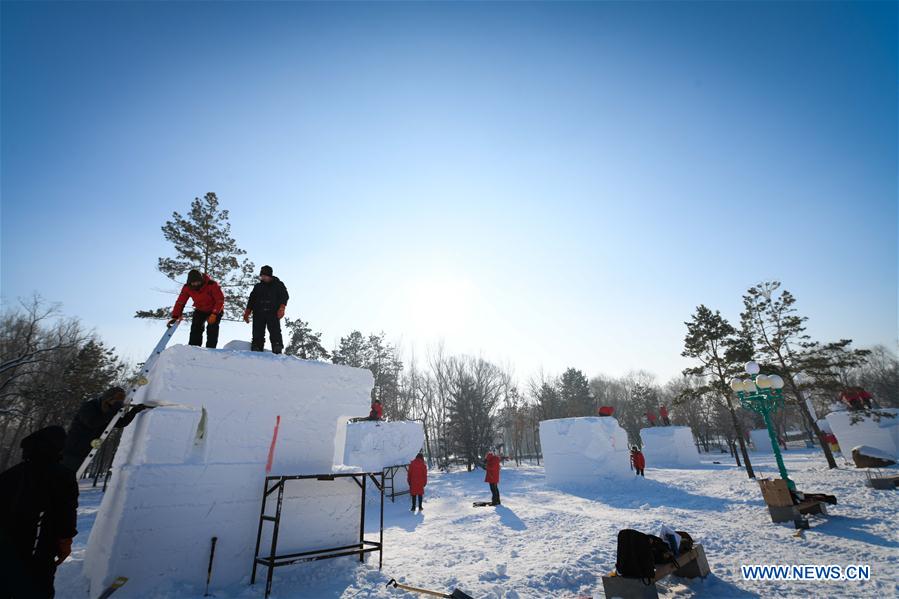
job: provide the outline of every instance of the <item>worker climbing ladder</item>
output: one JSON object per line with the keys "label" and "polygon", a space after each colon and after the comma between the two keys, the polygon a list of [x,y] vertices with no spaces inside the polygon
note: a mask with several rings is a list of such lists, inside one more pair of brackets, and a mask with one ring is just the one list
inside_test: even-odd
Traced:
{"label": "worker climbing ladder", "polygon": [[77,470],[76,478],[80,480],[89,465],[113,430],[120,417],[131,403],[137,391],[149,382],[147,376],[155,364],[159,356],[163,352],[181,322],[177,321],[167,328],[167,329],[144,364],[138,377],[133,381],[128,390],[124,401],[118,412],[112,418],[99,438],[92,441],[92,447],[90,452]]}

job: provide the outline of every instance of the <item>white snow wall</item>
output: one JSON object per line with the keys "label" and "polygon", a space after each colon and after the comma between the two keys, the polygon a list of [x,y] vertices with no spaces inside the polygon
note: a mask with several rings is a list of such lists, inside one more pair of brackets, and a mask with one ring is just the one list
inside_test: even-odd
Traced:
{"label": "white snow wall", "polygon": [[767,427],[766,429],[754,429],[749,432],[750,439],[754,448],[754,452],[761,453],[773,454],[773,450],[769,434]]}
{"label": "white snow wall", "polygon": [[848,457],[853,447],[864,445],[878,449],[890,455],[895,459],[899,461],[899,408],[886,408],[869,411],[835,411],[827,415],[826,419],[838,441],[843,454]]}
{"label": "white snow wall", "polygon": [[646,459],[646,467],[692,467],[700,465],[700,457],[696,447],[691,429],[686,426],[662,426],[645,428],[640,431],[642,443],[642,451]]}
{"label": "white snow wall", "polygon": [[[422,450],[424,442],[424,432],[422,423],[415,421],[362,421],[347,424],[343,463],[350,466],[358,466],[364,471],[380,471],[388,466],[408,465],[418,452]],[[405,470],[401,470],[396,473],[394,480],[394,491],[399,492],[409,490]]]}
{"label": "white snow wall", "polygon": [[594,486],[602,479],[614,479],[632,476],[627,434],[613,417],[582,417],[541,421],[539,428],[540,440],[545,466],[546,484],[558,486]]}
{"label": "white snow wall", "polygon": [[[271,474],[314,474],[331,472],[337,448],[335,443],[348,418],[368,412],[373,381],[370,371],[263,353],[173,346],[164,352],[148,376],[150,383],[137,392],[135,402],[160,406],[141,414],[125,429],[113,466],[113,473],[90,537],[84,567],[95,597],[117,576],[128,576],[129,582],[116,596],[139,597],[178,585],[204,586],[212,536],[218,537],[212,588],[248,580],[253,559],[266,465],[277,416],[281,417]],[[279,554],[358,542],[361,491],[351,478],[331,481],[294,481],[287,484],[278,544]],[[271,524],[264,526],[263,547],[270,547]],[[266,511],[271,515],[275,507],[272,499]]]}

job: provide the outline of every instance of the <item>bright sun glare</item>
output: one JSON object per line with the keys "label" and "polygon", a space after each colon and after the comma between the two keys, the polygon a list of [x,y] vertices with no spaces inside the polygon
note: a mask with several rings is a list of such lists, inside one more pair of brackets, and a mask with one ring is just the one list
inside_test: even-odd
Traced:
{"label": "bright sun glare", "polygon": [[406,294],[409,307],[409,317],[416,337],[437,338],[462,333],[469,328],[472,309],[475,300],[476,290],[472,282],[466,278],[447,274],[440,274],[418,279],[411,283]]}

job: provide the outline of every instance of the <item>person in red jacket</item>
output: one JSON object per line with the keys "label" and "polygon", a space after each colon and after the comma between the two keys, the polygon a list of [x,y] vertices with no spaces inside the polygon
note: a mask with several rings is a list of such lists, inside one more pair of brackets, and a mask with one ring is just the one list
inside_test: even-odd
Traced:
{"label": "person in red jacket", "polygon": [[489,483],[492,496],[491,505],[500,505],[500,495],[498,487],[500,476],[500,458],[491,451],[486,454],[485,463],[485,467],[486,473],[485,478],[485,482]]}
{"label": "person in red jacket", "polygon": [[420,451],[409,465],[407,472],[407,479],[412,499],[412,504],[411,511],[414,512],[416,508],[416,497],[417,499],[419,513],[423,510],[422,505],[424,489],[427,484],[427,479],[428,469],[422,454]]}
{"label": "person in red jacket", "polygon": [[670,426],[670,422],[667,407],[663,405],[660,408],[659,412],[661,424],[665,426]]}
{"label": "person in red jacket", "polygon": [[645,457],[642,453],[636,446],[631,449],[631,465],[635,471],[635,475],[643,476],[645,478],[644,470],[645,466]]}
{"label": "person in red jacket", "polygon": [[192,299],[194,308],[190,332],[189,345],[201,346],[204,327],[206,331],[207,339],[206,348],[215,348],[218,344],[219,325],[224,309],[224,295],[219,285],[208,276],[194,269],[188,273],[187,284],[183,286],[182,290],[174,306],[168,326],[172,325],[181,318],[188,299]]}
{"label": "person in red jacket", "polygon": [[376,399],[372,401],[370,413],[368,419],[369,420],[383,420],[383,407],[380,400]]}
{"label": "person in red jacket", "polygon": [[647,411],[645,414],[649,423],[650,428],[655,426],[656,418],[655,414],[651,411]]}

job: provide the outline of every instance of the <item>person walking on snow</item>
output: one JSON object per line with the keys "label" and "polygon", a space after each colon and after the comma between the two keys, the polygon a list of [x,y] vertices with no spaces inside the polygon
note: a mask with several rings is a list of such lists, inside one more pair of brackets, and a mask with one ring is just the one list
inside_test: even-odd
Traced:
{"label": "person walking on snow", "polygon": [[0,582],[3,586],[0,595],[3,599],[51,599],[55,595],[54,580],[57,567],[70,555],[73,537],[77,534],[76,523],[78,500],[78,486],[73,472],[59,463],[66,440],[66,433],[60,425],[41,429],[21,440],[22,462],[0,474]]}
{"label": "person walking on snow", "polygon": [[490,450],[485,457],[485,467],[486,473],[485,478],[485,482],[489,483],[492,496],[491,505],[500,505],[500,495],[498,487],[500,476],[500,458]]}
{"label": "person walking on snow", "polygon": [[219,334],[219,325],[224,309],[224,295],[219,285],[206,274],[201,274],[199,270],[194,269],[188,272],[187,284],[183,286],[182,290],[173,308],[172,317],[168,322],[168,326],[172,326],[176,321],[181,319],[188,298],[192,299],[194,308],[190,330],[189,345],[201,346],[205,327],[207,338],[206,348],[216,348]]}
{"label": "person walking on snow", "polygon": [[250,295],[243,317],[245,322],[249,324],[251,313],[253,318],[251,350],[256,351],[263,351],[266,329],[268,330],[273,354],[280,354],[283,349],[283,342],[280,324],[280,319],[284,317],[289,296],[286,287],[282,281],[273,275],[273,268],[267,265],[261,268],[259,276],[260,282],[255,285]]}
{"label": "person walking on snow", "polygon": [[412,499],[412,504],[411,511],[414,512],[416,508],[416,497],[417,499],[419,513],[423,510],[422,505],[424,489],[427,484],[427,476],[428,472],[426,463],[420,451],[409,465],[407,472],[407,479]]}
{"label": "person walking on snow", "polygon": [[[65,442],[61,463],[75,473],[90,452],[92,441],[100,437],[103,432],[122,406],[125,399],[125,391],[120,387],[109,387],[100,396],[84,401],[71,422]],[[115,427],[120,429],[125,427],[142,411],[150,407],[142,404],[134,405],[116,422]]]}
{"label": "person walking on snow", "polygon": [[645,466],[645,455],[636,447],[631,448],[631,465],[635,471],[635,475],[641,476],[645,478],[644,470]]}

